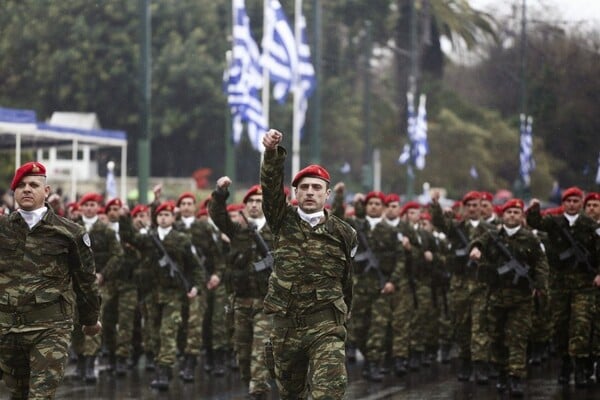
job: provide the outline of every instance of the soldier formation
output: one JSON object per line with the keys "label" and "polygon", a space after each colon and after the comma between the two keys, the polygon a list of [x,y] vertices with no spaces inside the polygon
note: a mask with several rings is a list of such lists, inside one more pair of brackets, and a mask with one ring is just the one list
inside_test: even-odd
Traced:
{"label": "soldier formation", "polygon": [[[330,185],[330,176],[323,167],[314,164],[300,171],[292,181],[294,200],[284,184],[283,167],[286,155],[280,132],[270,130],[264,138],[265,154],[261,170],[261,183],[249,188],[240,204],[227,204],[231,179],[221,176],[211,197],[199,205],[194,194],[186,191],[173,201],[161,201],[161,188],[156,186],[154,203],[127,208],[118,198],[104,202],[100,194],[88,193],[67,207],[66,218],[56,217],[49,202],[27,208],[30,188],[29,180],[46,175],[40,163],[29,163],[15,175],[15,197],[22,209],[0,219],[2,261],[0,270],[0,322],[0,369],[15,398],[26,398],[40,391],[34,364],[27,366],[11,353],[7,340],[37,334],[49,326],[37,323],[36,303],[60,304],[55,320],[61,336],[55,344],[65,356],[54,361],[50,396],[63,375],[68,340],[76,365],[74,378],[92,385],[97,379],[99,365],[118,380],[145,358],[144,369],[156,373],[149,386],[168,391],[176,365],[182,382],[194,382],[198,360],[202,359],[205,371],[216,379],[237,369],[251,399],[269,399],[273,378],[283,399],[311,398],[343,399],[348,380],[345,365],[364,358],[362,378],[376,383],[392,372],[398,379],[438,362],[445,364],[457,358],[457,379],[485,385],[494,380],[497,391],[523,397],[528,368],[554,353],[560,360],[558,383],[582,388],[600,379],[600,195],[571,188],[563,191],[560,208],[541,210],[539,200],[511,199],[495,206],[491,193],[472,191],[465,194],[457,207],[443,208],[439,193],[433,190],[430,203],[401,202],[400,195],[375,191],[357,195],[346,205],[345,184]],[[30,265],[34,265],[61,290],[35,291],[35,301],[28,302],[24,285],[37,284]],[[58,265],[65,262],[70,279],[65,287],[58,285]],[[78,258],[61,250],[64,236],[76,243]],[[55,232],[43,228],[53,217],[61,222]],[[102,335],[88,336],[94,332],[95,317],[103,323]],[[14,251],[31,251],[29,256],[13,263]],[[90,265],[95,263],[95,282],[90,282]],[[96,289],[102,297],[101,306],[93,298]],[[15,266],[23,267],[22,276],[14,276]],[[46,241],[34,246],[38,234]],[[31,374],[29,385],[23,384],[26,374]],[[15,312],[26,316],[14,322]]]}

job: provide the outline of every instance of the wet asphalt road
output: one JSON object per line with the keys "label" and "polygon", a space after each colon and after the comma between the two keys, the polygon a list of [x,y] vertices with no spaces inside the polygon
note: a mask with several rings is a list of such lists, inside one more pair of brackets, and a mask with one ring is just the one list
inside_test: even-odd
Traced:
{"label": "wet asphalt road", "polygon": [[[57,392],[56,399],[82,399],[86,400],[101,399],[127,400],[132,399],[186,400],[191,399],[231,400],[241,400],[246,398],[246,389],[240,384],[238,375],[235,371],[222,378],[214,378],[204,372],[200,363],[196,372],[196,382],[184,384],[177,378],[172,379],[170,390],[166,392],[159,392],[148,387],[155,373],[144,371],[143,358],[138,367],[130,371],[126,378],[115,378],[109,372],[100,371],[98,383],[94,385],[87,385],[71,379],[74,366],[70,365],[64,382]],[[472,383],[461,383],[455,379],[455,364],[446,365],[436,364],[400,379],[388,374],[382,383],[369,383],[361,378],[361,361],[355,364],[349,365],[350,382],[347,394],[347,399],[375,400],[379,399],[408,400],[448,399],[455,400],[478,399],[509,399],[507,394],[498,394],[492,380],[490,385],[482,386]],[[600,399],[600,385],[585,389],[575,389],[572,385],[564,390],[556,383],[557,369],[557,361],[546,363],[539,367],[530,367],[530,376],[527,383],[525,399],[536,400],[556,399],[593,400]],[[4,384],[0,382],[0,399],[7,399],[8,395]],[[279,398],[275,389],[270,398],[274,400]]]}

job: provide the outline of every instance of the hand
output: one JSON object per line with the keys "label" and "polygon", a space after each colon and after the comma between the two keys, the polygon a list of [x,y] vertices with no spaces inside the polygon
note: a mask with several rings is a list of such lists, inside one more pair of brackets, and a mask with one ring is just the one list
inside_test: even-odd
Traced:
{"label": "hand", "polygon": [[232,182],[230,178],[226,176],[223,176],[217,180],[217,187],[220,189],[228,189]]}
{"label": "hand", "polygon": [[411,250],[411,246],[409,238],[405,236],[403,236],[402,239],[402,244],[405,250],[409,251]]}
{"label": "hand", "polygon": [[540,289],[533,289],[532,293],[532,297],[534,298],[538,297],[542,297],[544,294],[542,290]]}
{"label": "hand", "polygon": [[600,275],[596,275],[593,282],[594,286],[599,287],[600,287]]}
{"label": "hand", "polygon": [[475,261],[479,261],[481,257],[481,251],[476,247],[474,247],[471,251],[469,255],[470,259]]}
{"label": "hand", "polygon": [[206,285],[208,290],[212,290],[216,288],[220,283],[220,279],[216,274],[212,274],[210,278]]}
{"label": "hand", "polygon": [[153,191],[155,199],[155,200],[159,200],[161,196],[162,190],[162,184],[158,184],[153,187]]}
{"label": "hand", "polygon": [[190,289],[190,290],[187,294],[188,299],[192,299],[196,297],[198,293],[198,291],[196,287],[195,286]]}
{"label": "hand", "polygon": [[221,240],[226,243],[229,244],[231,241],[229,237],[224,233],[221,233]]}
{"label": "hand", "polygon": [[103,275],[100,273],[96,273],[96,281],[99,286],[102,286],[104,282]]}
{"label": "hand", "polygon": [[354,203],[363,202],[364,202],[366,196],[362,193],[356,193],[353,199]]}
{"label": "hand", "polygon": [[85,335],[90,336],[94,336],[99,333],[101,332],[102,328],[100,321],[97,321],[95,325],[83,325],[82,327],[82,331]]}
{"label": "hand", "polygon": [[532,198],[529,203],[529,208],[536,206],[539,207],[540,205],[540,200],[536,198]]}
{"label": "hand", "polygon": [[333,188],[333,191],[340,194],[344,192],[345,188],[345,184],[342,182],[337,182]]}
{"label": "hand", "polygon": [[386,294],[393,293],[395,290],[395,285],[390,282],[386,282],[382,290],[381,291],[382,294]]}
{"label": "hand", "polygon": [[430,251],[428,250],[424,252],[424,257],[427,262],[431,262],[433,259],[433,253]]}
{"label": "hand", "polygon": [[271,129],[264,135],[262,143],[266,150],[276,150],[278,145],[281,143],[282,139],[282,133],[274,129]]}
{"label": "hand", "polygon": [[441,195],[439,190],[432,190],[431,195],[431,199],[433,204],[435,204],[439,203],[439,200]]}

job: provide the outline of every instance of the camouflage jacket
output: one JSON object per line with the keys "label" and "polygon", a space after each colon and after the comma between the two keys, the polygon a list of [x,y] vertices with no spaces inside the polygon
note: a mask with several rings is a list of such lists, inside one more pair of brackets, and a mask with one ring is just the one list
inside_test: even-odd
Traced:
{"label": "camouflage jacket", "polygon": [[[253,264],[265,257],[261,254],[253,237],[253,233],[249,227],[245,227],[231,220],[226,209],[226,202],[229,192],[224,190],[215,190],[212,195],[212,200],[209,204],[209,213],[216,226],[231,239],[230,247],[227,257],[227,270],[226,285],[230,286],[237,297],[262,298],[267,294],[268,281],[271,270],[256,271]],[[267,223],[259,232],[271,251],[273,247],[273,236]]]}
{"label": "camouflage jacket", "polygon": [[[0,307],[3,312],[12,307],[15,312],[58,302],[64,299],[70,308],[62,320],[67,322],[72,320],[74,303],[78,309],[80,322],[85,325],[94,325],[98,319],[100,303],[94,265],[94,260],[90,246],[90,240],[84,229],[76,224],[55,214],[47,204],[48,210],[39,223],[31,230],[18,212],[13,212],[8,218],[0,218]],[[20,332],[47,328],[51,321],[31,323],[26,326],[13,326],[12,331]],[[0,332],[12,328],[0,323]]]}
{"label": "camouflage jacket", "polygon": [[205,221],[195,220],[188,230],[182,221],[177,221],[174,225],[174,229],[189,234],[192,243],[196,249],[198,255],[203,262],[206,273],[210,275],[215,274],[221,279],[223,277],[225,266],[224,252],[220,242],[219,234],[209,222]]}
{"label": "camouflage jacket", "polygon": [[[530,296],[532,289],[545,290],[547,285],[547,267],[546,256],[540,241],[531,231],[523,227],[510,237],[502,227],[498,226],[496,230],[486,232],[472,242],[470,247],[478,247],[482,254],[479,264],[479,275],[494,290],[513,289]],[[514,284],[515,270],[509,270],[500,276],[498,269],[504,266],[511,258],[499,247],[502,246],[522,265],[529,268],[528,277],[532,280],[530,281],[525,277],[520,277]]]}
{"label": "camouflage jacket", "polygon": [[310,314],[333,306],[345,316],[350,311],[352,299],[352,258],[357,247],[357,238],[355,230],[345,222],[325,211],[325,222],[313,227],[301,219],[297,212],[297,208],[286,203],[283,182],[286,150],[280,146],[275,151],[265,151],[261,172],[261,182],[263,193],[263,209],[269,225],[274,235],[274,269],[269,279],[269,289],[264,301],[265,312],[281,315]]}
{"label": "camouflage jacket", "polygon": [[[94,259],[96,267],[96,271],[100,273],[108,280],[109,277],[115,277],[122,266],[123,260],[123,249],[117,238],[116,233],[107,225],[97,220],[92,226],[88,233],[91,240]],[[78,223],[83,226],[83,221],[79,219]]]}

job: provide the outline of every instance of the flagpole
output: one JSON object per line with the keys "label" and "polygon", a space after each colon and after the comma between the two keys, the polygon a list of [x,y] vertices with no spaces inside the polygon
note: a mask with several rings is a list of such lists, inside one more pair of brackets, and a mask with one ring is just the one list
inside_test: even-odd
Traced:
{"label": "flagpole", "polygon": [[[300,132],[301,128],[299,122],[299,112],[301,96],[300,90],[299,71],[295,71],[293,78],[293,126],[292,149],[292,177],[300,170]],[[297,48],[299,49],[301,45],[301,34],[302,0],[295,0],[295,12],[294,35]]]}
{"label": "flagpole", "polygon": [[[262,104],[264,120],[268,129],[270,127],[269,118],[269,107],[270,95],[269,91],[270,87],[270,82],[269,71],[264,64],[263,67],[263,76],[262,99]],[[269,4],[269,0],[264,0],[263,15],[263,39],[266,34],[269,28],[269,24],[271,21],[267,17]],[[264,60],[265,54],[265,50],[263,47],[262,51]]]}

